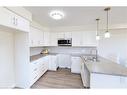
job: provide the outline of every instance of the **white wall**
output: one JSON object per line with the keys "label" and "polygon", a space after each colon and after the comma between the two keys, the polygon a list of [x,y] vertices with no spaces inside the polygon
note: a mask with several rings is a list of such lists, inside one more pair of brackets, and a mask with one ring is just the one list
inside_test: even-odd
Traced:
{"label": "white wall", "polygon": [[[102,38],[101,39],[99,42],[98,47],[99,55],[100,55],[111,60],[119,63],[124,65],[127,64],[127,29],[119,29],[115,30],[110,30],[111,34],[111,38],[108,39]],[[101,36],[103,36],[102,34]]]}
{"label": "white wall", "polygon": [[8,32],[0,31],[0,88],[10,88],[16,85],[13,84],[15,83],[14,76],[14,52],[13,48],[14,50],[14,45],[13,34],[11,31],[10,33]]}

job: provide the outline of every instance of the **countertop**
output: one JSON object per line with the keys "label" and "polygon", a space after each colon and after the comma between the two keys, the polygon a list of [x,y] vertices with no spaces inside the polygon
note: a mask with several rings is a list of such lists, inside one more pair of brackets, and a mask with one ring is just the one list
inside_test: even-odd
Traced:
{"label": "countertop", "polygon": [[50,53],[46,54],[39,54],[31,56],[30,57],[30,62],[32,62],[41,58],[49,55],[58,55],[55,53]]}
{"label": "countertop", "polygon": [[[46,56],[51,55],[63,54],[70,55],[75,57],[86,56],[92,56],[92,55],[88,54],[73,53],[69,54],[65,53],[49,53],[47,54],[39,54],[31,56],[30,57],[30,62],[32,62]],[[94,56],[95,56],[94,54],[93,57]]]}
{"label": "countertop", "polygon": [[99,57],[97,62],[95,61],[96,62],[86,61],[84,59],[82,55],[81,57],[82,59],[85,64],[85,65],[91,74],[92,73],[106,74],[110,75],[123,76],[127,76],[127,67],[125,67],[121,65],[106,59],[101,57]]}

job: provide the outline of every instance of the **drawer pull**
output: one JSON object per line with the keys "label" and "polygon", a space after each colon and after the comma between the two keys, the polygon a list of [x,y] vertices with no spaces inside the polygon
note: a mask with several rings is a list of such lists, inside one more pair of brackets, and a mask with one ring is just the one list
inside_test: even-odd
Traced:
{"label": "drawer pull", "polygon": [[35,68],[34,71],[37,71],[37,68]]}
{"label": "drawer pull", "polygon": [[34,77],[34,79],[38,78],[36,77],[38,76]]}
{"label": "drawer pull", "polygon": [[38,62],[34,62],[33,64],[38,64]]}

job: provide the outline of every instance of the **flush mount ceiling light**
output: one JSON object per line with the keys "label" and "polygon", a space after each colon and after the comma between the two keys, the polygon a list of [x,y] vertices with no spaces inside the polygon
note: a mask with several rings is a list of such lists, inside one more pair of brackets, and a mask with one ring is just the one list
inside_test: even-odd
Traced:
{"label": "flush mount ceiling light", "polygon": [[96,34],[96,40],[100,40],[100,37],[98,33],[99,25],[99,20],[101,19],[96,19],[97,23],[97,27]]}
{"label": "flush mount ceiling light", "polygon": [[107,12],[107,25],[105,34],[105,38],[110,38],[110,35],[108,27],[108,21],[109,23],[108,19],[109,20],[108,18],[109,14],[108,13],[110,9],[110,7],[106,8],[103,10]]}
{"label": "flush mount ceiling light", "polygon": [[65,17],[63,16],[65,16],[63,12],[57,10],[53,10],[55,11],[52,11],[49,13],[50,17],[56,20],[60,20],[61,19]]}

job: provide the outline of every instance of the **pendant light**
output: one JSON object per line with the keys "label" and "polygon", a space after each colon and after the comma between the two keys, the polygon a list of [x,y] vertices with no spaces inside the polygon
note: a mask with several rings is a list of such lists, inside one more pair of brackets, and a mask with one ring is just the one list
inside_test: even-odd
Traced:
{"label": "pendant light", "polygon": [[107,25],[105,34],[105,38],[110,38],[110,35],[108,27],[108,23],[109,17],[108,19],[109,14],[108,13],[110,9],[110,7],[106,8],[103,10],[107,12]]}
{"label": "pendant light", "polygon": [[97,23],[97,27],[96,34],[96,40],[100,40],[100,37],[98,33],[99,25],[99,20],[101,19],[96,19]]}

